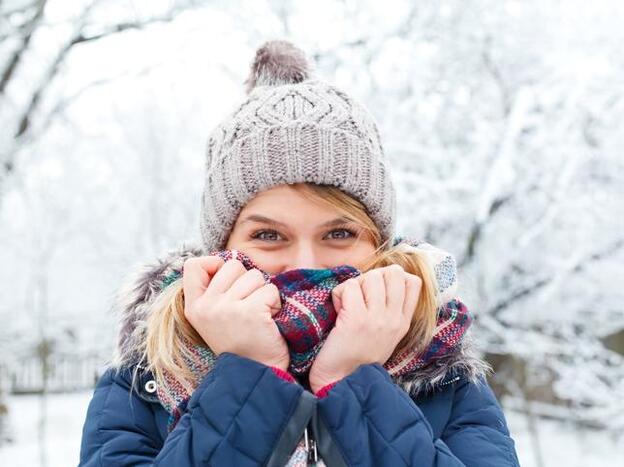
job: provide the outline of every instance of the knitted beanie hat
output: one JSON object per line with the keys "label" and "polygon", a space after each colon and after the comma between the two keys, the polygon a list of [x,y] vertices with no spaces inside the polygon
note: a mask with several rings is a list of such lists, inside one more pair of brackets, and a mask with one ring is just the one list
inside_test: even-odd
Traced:
{"label": "knitted beanie hat", "polygon": [[201,207],[200,225],[204,251],[222,249],[243,206],[258,193],[278,185],[304,182],[333,185],[360,201],[366,208],[369,215],[380,230],[383,243],[394,236],[396,207],[395,190],[388,170],[376,122],[366,108],[341,90],[312,76],[312,69],[302,51],[287,41],[276,40],[267,42],[257,50],[246,85],[247,99],[211,132],[208,140],[205,183]]}

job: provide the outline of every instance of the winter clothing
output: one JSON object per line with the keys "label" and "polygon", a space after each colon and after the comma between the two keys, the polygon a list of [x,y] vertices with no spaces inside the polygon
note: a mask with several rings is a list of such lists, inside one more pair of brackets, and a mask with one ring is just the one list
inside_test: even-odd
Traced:
{"label": "winter clothing", "polygon": [[393,238],[396,219],[396,194],[386,162],[376,121],[366,108],[342,90],[313,76],[311,67],[302,51],[287,41],[269,41],[257,50],[247,82],[247,98],[210,133],[207,148],[205,183],[201,207],[201,231],[205,252],[223,248],[241,208],[259,192],[278,185],[305,182],[337,186],[363,203],[381,232],[383,241]]}
{"label": "winter clothing", "polygon": [[[264,272],[242,251],[225,249],[212,251],[210,255],[220,256],[223,260],[238,259],[248,269],[259,269],[267,282],[277,286],[283,308],[273,317],[290,350],[290,373],[302,376],[308,372],[325,339],[333,327],[337,317],[332,301],[331,292],[334,287],[348,279],[360,275],[361,271],[347,264],[329,269],[297,269],[274,275]],[[424,366],[434,359],[449,352],[458,344],[473,320],[464,304],[455,298],[440,307],[434,339],[424,352],[407,351],[390,359],[383,367],[392,375],[406,375]],[[182,415],[193,392],[215,364],[216,356],[207,346],[186,341],[182,354],[187,367],[191,369],[194,377],[191,388],[187,389],[174,374],[166,371],[163,384],[158,387],[157,393],[163,406],[170,413],[168,432],[173,429]],[[288,466],[295,466],[307,459],[303,437],[291,457]],[[172,277],[181,277],[183,271],[173,270]],[[167,278],[165,286],[171,282],[172,278]],[[418,242],[412,247],[418,250]]]}
{"label": "winter clothing", "polygon": [[[331,330],[337,317],[330,294],[334,287],[348,279],[359,276],[362,272],[348,264],[329,269],[297,269],[274,275],[264,272],[242,251],[225,249],[212,251],[208,254],[219,256],[225,261],[235,258],[240,261],[247,270],[254,269],[260,270],[266,282],[275,284],[280,294],[282,309],[274,318],[276,323],[290,350],[290,372],[296,375],[302,375],[308,371],[324,340]],[[449,285],[445,278],[454,276],[455,265],[444,252],[425,242],[411,239],[395,239],[395,245],[401,243],[406,249],[425,252],[430,260],[434,261],[432,269],[437,276],[438,294],[446,300],[438,299],[441,305],[446,304],[444,315],[440,315],[440,325],[444,324],[437,339],[444,333],[444,340],[435,345],[435,351],[432,355],[446,353],[448,347],[457,343],[470,323],[470,317],[461,302],[454,300],[449,294]],[[392,374],[405,374],[416,368],[417,360],[409,353],[401,358],[389,362],[387,367]],[[171,274],[165,281],[165,286],[182,275],[182,270],[174,269]],[[192,355],[201,355],[204,350],[195,350]],[[210,358],[204,359],[207,363],[212,363],[215,358]],[[197,359],[188,362],[197,367]],[[437,251],[437,256],[431,253]],[[418,363],[424,364],[427,360]]]}
{"label": "winter clothing", "polygon": [[[337,88],[313,77],[303,52],[286,41],[271,41],[258,49],[247,83],[248,98],[211,133],[208,144],[205,185],[201,208],[202,246],[185,246],[139,272],[120,292],[118,305],[123,317],[114,363],[100,379],[88,409],[81,446],[80,467],[144,465],[185,467],[196,466],[304,466],[319,460],[316,466],[458,466],[502,467],[519,465],[501,408],[485,380],[489,366],[476,356],[469,334],[470,314],[456,296],[456,271],[453,256],[426,243],[394,240],[399,248],[419,248],[431,258],[438,284],[439,326],[432,344],[419,355],[408,352],[385,364],[360,365],[353,373],[312,394],[305,379],[229,352],[216,357],[204,347],[189,345],[189,361],[197,379],[192,391],[183,390],[172,374],[160,388],[142,365],[140,349],[145,337],[145,321],[159,292],[179,276],[185,259],[222,249],[241,208],[259,192],[281,184],[303,182],[334,185],[361,202],[381,232],[382,242],[394,239],[396,197],[375,120],[363,106]],[[346,265],[328,270],[297,270],[264,279],[276,281],[285,305],[275,321],[294,351],[292,372],[303,376],[337,316],[327,300],[332,287],[361,272]],[[247,269],[254,265],[244,258]]]}
{"label": "winter clothing", "polygon": [[489,366],[477,357],[469,332],[457,345],[411,373],[396,377],[380,364],[363,365],[350,375],[313,395],[289,374],[232,353],[221,353],[185,405],[181,405],[181,417],[172,432],[167,431],[168,413],[159,399],[152,375],[139,369],[134,387],[132,377],[137,364],[130,364],[137,355],[136,347],[144,336],[144,320],[155,297],[187,258],[202,254],[203,248],[183,246],[137,274],[119,296],[123,324],[116,362],[121,366],[110,368],[99,381],[87,414],[81,447],[80,466],[88,467],[103,466],[152,465],[184,467],[199,465],[226,466],[281,466],[303,460],[300,440],[303,433],[313,436],[311,453],[316,451],[326,466],[460,466],[499,467],[519,465],[503,413],[485,378]]}

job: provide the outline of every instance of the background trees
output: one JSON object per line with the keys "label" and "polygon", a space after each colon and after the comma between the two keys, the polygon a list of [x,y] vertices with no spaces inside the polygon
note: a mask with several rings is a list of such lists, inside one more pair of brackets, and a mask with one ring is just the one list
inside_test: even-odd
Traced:
{"label": "background trees", "polygon": [[454,253],[460,266],[460,293],[476,316],[475,329],[485,353],[498,370],[492,382],[507,407],[526,410],[531,420],[546,414],[608,429],[621,435],[624,428],[624,368],[622,364],[624,226],[622,221],[624,162],[622,158],[624,107],[623,5],[609,0],[553,2],[499,0],[258,2],[254,1],[119,1],[6,0],[0,3],[0,228],[3,295],[0,305],[0,364],[10,374],[23,358],[40,357],[42,372],[48,358],[69,348],[87,354],[107,355],[113,342],[115,316],[109,309],[111,296],[132,265],[151,259],[184,240],[199,238],[198,218],[206,135],[244,96],[244,81],[255,49],[268,38],[286,37],[306,49],[315,61],[318,74],[360,98],[376,116],[399,193],[399,227],[405,234],[424,238]]}

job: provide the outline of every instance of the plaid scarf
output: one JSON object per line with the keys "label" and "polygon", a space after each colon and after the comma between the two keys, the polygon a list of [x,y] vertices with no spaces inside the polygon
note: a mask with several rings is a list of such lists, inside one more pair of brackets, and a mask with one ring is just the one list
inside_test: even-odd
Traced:
{"label": "plaid scarf", "polygon": [[[330,293],[334,287],[348,279],[362,274],[359,270],[346,264],[329,269],[296,269],[275,275],[271,275],[261,270],[267,282],[275,284],[280,294],[282,308],[274,317],[278,329],[286,341],[290,352],[290,372],[295,375],[303,375],[308,372],[324,341],[335,323],[337,316]],[[438,309],[437,325],[433,339],[427,348],[418,354],[409,350],[394,356],[383,365],[392,376],[406,375],[426,365],[431,361],[452,351],[459,343],[472,321],[472,316],[464,304],[454,297]],[[183,353],[186,365],[191,368],[195,378],[190,391],[179,382],[175,375],[165,372],[165,383],[158,386],[157,393],[161,403],[170,414],[168,429],[172,430],[185,410],[193,390],[213,367],[216,357],[207,346],[193,344],[187,341]],[[219,255],[225,261],[238,258],[247,270],[254,268],[259,269],[248,256],[237,250],[217,250],[209,255]],[[288,466],[303,465],[296,460],[307,458],[302,455],[303,443],[299,443]],[[176,270],[163,281],[163,288],[180,277],[183,271]]]}

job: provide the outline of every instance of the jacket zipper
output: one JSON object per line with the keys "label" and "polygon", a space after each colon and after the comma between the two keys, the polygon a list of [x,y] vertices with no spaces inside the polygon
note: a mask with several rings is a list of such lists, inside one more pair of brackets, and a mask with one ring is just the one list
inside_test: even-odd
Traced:
{"label": "jacket zipper", "polygon": [[318,455],[316,441],[314,438],[312,429],[308,430],[310,427],[310,423],[304,430],[305,447],[308,454],[307,459],[308,463],[314,463],[318,462]]}
{"label": "jacket zipper", "polygon": [[444,386],[455,382],[459,380],[460,378],[460,376],[457,376],[448,381],[443,383],[441,383],[437,386]]}

